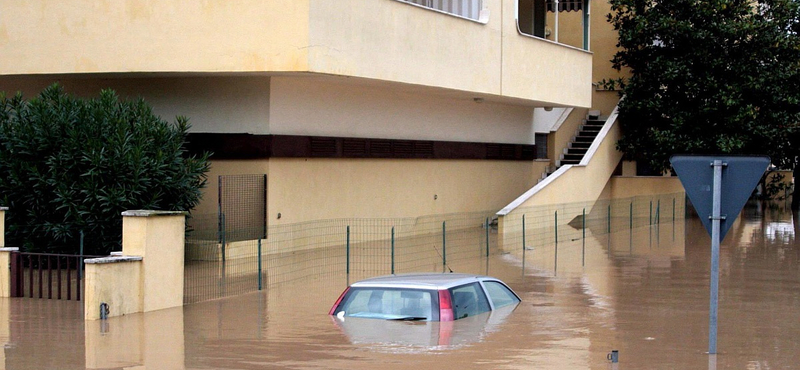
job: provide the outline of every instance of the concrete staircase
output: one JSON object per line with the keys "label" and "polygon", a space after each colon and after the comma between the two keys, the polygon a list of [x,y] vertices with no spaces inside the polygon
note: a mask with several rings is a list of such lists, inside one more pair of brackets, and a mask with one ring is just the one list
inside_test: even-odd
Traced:
{"label": "concrete staircase", "polygon": [[569,164],[579,164],[590,147],[605,123],[606,117],[601,117],[599,111],[590,111],[587,116],[584,122],[570,144],[565,148],[564,152],[556,162],[557,167]]}
{"label": "concrete staircase", "polygon": [[542,175],[538,182],[542,181],[563,165],[575,165],[579,164],[585,155],[604,125],[608,117],[600,115],[600,111],[589,111],[585,119],[576,134],[560,156],[555,162],[555,166],[549,166]]}

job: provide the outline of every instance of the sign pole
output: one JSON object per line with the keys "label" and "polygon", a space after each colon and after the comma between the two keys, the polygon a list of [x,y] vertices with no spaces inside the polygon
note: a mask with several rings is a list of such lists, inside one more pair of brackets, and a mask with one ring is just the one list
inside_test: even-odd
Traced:
{"label": "sign pole", "polygon": [[721,212],[722,172],[722,167],[726,165],[720,160],[716,160],[711,164],[713,167],[713,193],[712,212],[711,219],[712,223],[711,248],[711,266],[710,289],[709,335],[709,354],[716,354],[717,340],[718,293],[719,283],[719,262],[720,240],[720,224],[722,219]]}
{"label": "sign pole", "polygon": [[[696,209],[702,223],[711,236],[710,306],[709,313],[709,355],[717,355],[717,337],[720,243],[724,238],[770,163],[770,158],[766,156],[735,156],[675,155],[670,158],[670,162],[684,187],[687,195]],[[723,168],[725,175],[723,179]]]}

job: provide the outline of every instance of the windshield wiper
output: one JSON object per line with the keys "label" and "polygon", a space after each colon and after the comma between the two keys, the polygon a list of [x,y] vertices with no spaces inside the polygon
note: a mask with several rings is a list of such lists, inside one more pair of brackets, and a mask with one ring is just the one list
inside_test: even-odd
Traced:
{"label": "windshield wiper", "polygon": [[422,321],[427,320],[427,317],[415,316],[405,316],[403,317],[393,318],[389,320],[402,321]]}

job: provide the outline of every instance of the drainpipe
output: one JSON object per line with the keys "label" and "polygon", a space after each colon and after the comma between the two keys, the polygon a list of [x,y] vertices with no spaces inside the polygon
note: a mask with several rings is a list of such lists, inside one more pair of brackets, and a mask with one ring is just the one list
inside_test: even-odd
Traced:
{"label": "drainpipe", "polygon": [[588,0],[584,0],[583,7],[584,17],[583,15],[584,37],[583,46],[584,50],[589,51],[590,49],[590,14],[591,16],[590,7],[591,1]]}
{"label": "drainpipe", "polygon": [[554,0],[554,5],[555,15],[554,20],[555,18],[554,25],[554,41],[557,42],[559,41],[558,35],[559,29],[559,0]]}

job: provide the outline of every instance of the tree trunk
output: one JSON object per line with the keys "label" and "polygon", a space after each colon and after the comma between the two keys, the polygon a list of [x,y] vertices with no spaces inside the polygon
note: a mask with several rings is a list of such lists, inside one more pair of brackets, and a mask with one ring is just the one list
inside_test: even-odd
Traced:
{"label": "tree trunk", "polygon": [[795,157],[795,162],[793,172],[793,178],[794,188],[792,196],[792,202],[791,206],[792,210],[800,210],[800,192],[798,188],[800,188],[796,182],[800,177],[800,166],[797,159],[799,158]]}

